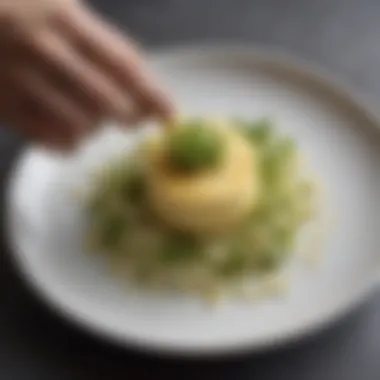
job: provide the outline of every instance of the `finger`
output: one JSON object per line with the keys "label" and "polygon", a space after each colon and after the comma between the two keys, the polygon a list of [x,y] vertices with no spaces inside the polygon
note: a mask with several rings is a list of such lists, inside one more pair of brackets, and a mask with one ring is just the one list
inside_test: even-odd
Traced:
{"label": "finger", "polygon": [[143,63],[140,55],[136,46],[124,38],[120,32],[98,18],[99,17],[87,9],[78,7],[65,15],[61,14],[58,23],[88,56],[92,60],[110,72],[118,82],[119,81],[127,91],[129,91],[139,105],[148,113],[156,113],[166,118],[173,113],[173,105],[169,98],[155,82],[153,77]]}
{"label": "finger", "polygon": [[62,85],[67,89],[71,89],[72,96],[80,97],[83,102],[91,105],[92,109],[99,115],[110,117],[116,115],[128,119],[128,114],[130,110],[128,104],[129,100],[127,96],[122,93],[112,81],[96,69],[82,59],[72,48],[68,43],[58,36],[52,33],[47,33],[38,37],[34,43],[34,54],[39,60],[38,65],[43,69],[49,71],[56,81],[60,79]]}
{"label": "finger", "polygon": [[0,85],[2,90],[0,94],[0,112],[1,122],[7,123],[14,127],[26,137],[34,141],[45,140],[47,133],[42,124],[35,128],[30,126],[35,124],[37,117],[40,121],[41,115],[40,110],[38,106],[26,100],[26,97],[10,83],[9,78],[0,78]]}
{"label": "finger", "polygon": [[[49,129],[48,136],[56,136],[57,140],[69,141],[73,144],[80,140],[82,136],[86,133],[89,125],[92,121],[90,116],[86,114],[74,104],[65,96],[59,92],[36,71],[25,68],[15,68],[10,74],[10,79],[15,87],[15,91],[19,93],[19,98],[29,105],[28,113],[33,115],[33,120],[54,122],[51,128],[47,125],[42,125],[40,129]],[[31,126],[34,128],[35,123]]]}
{"label": "finger", "polygon": [[61,128],[61,124],[55,118],[49,118],[34,104],[28,100],[17,95],[18,96],[8,96],[7,101],[5,102],[0,101],[0,113],[3,122],[7,123],[20,132],[23,136],[29,140],[55,150],[71,150],[74,146],[71,138],[65,134],[58,134],[57,130]]}

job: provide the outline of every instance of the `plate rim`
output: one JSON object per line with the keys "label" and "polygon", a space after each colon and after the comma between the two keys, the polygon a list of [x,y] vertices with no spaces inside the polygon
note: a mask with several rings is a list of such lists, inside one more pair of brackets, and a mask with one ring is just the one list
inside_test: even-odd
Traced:
{"label": "plate rim", "polygon": [[[103,340],[125,348],[132,347],[141,351],[154,353],[167,356],[198,357],[242,354],[248,351],[262,352],[288,345],[315,334],[338,321],[365,302],[373,293],[380,281],[380,264],[378,270],[378,275],[364,283],[359,292],[350,298],[346,302],[320,318],[312,324],[280,333],[271,339],[254,341],[244,340],[216,345],[199,346],[164,342],[152,342],[147,339],[138,339],[134,336],[118,335],[117,331],[105,328],[87,319],[83,319],[80,313],[70,310],[52,295],[38,280],[24,262],[17,243],[17,234],[10,221],[15,211],[15,206],[12,201],[12,195],[17,184],[18,174],[32,152],[34,148],[25,148],[13,163],[10,172],[5,188],[5,206],[4,219],[5,239],[8,245],[11,260],[20,276],[37,297],[52,312],[84,331]],[[151,49],[147,54],[166,59],[185,54],[197,54],[202,53],[210,55],[222,52],[229,52],[233,54],[243,54],[253,61],[263,59],[274,62],[305,76],[314,82],[318,83],[336,97],[343,99],[346,103],[360,111],[371,121],[371,129],[378,131],[380,140],[380,115],[370,98],[362,92],[358,91],[349,84],[318,64],[301,58],[282,49],[258,46],[251,44],[233,44],[228,43],[206,43],[175,45]]]}

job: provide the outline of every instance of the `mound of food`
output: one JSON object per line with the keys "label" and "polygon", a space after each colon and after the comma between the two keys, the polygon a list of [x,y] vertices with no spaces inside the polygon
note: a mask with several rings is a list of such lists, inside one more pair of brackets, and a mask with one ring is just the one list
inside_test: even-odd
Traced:
{"label": "mound of food", "polygon": [[88,202],[89,226],[89,239],[92,251],[101,252],[121,275],[145,287],[178,290],[214,297],[228,289],[280,270],[292,255],[298,233],[303,225],[313,217],[315,188],[311,179],[305,178],[300,168],[300,158],[293,140],[278,134],[268,119],[251,122],[236,120],[187,119],[173,125],[162,128],[120,159],[111,163],[96,176]]}

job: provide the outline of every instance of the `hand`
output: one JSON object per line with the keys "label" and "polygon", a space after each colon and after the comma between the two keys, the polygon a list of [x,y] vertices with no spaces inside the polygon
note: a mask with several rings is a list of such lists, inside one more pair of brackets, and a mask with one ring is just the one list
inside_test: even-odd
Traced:
{"label": "hand", "polygon": [[75,0],[0,0],[0,121],[11,124],[29,138],[57,148],[72,148],[104,118],[115,118],[129,124],[142,117],[153,116],[168,118],[172,112],[172,107],[166,95],[162,92],[144,66],[137,48],[119,32],[102,20],[92,11],[83,4]]}

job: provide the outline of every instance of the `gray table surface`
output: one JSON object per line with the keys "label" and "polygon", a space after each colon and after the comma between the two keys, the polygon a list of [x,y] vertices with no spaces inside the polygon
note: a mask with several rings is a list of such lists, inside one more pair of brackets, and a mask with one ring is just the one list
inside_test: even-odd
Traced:
{"label": "gray table surface", "polygon": [[[323,333],[288,348],[267,354],[253,355],[227,360],[197,361],[163,360],[117,349],[97,342],[52,316],[28,293],[10,265],[6,248],[1,243],[0,260],[0,380],[119,379],[134,379],[160,377],[182,379],[193,378],[243,379],[338,380],[380,380],[380,328],[380,293],[374,294],[366,305]],[[284,48],[298,55],[318,62],[380,102],[380,2],[376,0],[97,0],[92,3],[103,13],[122,27],[128,30],[147,46],[174,44],[204,40],[236,40]],[[5,130],[0,131],[0,173],[2,195],[11,164],[23,145],[17,137]]]}

